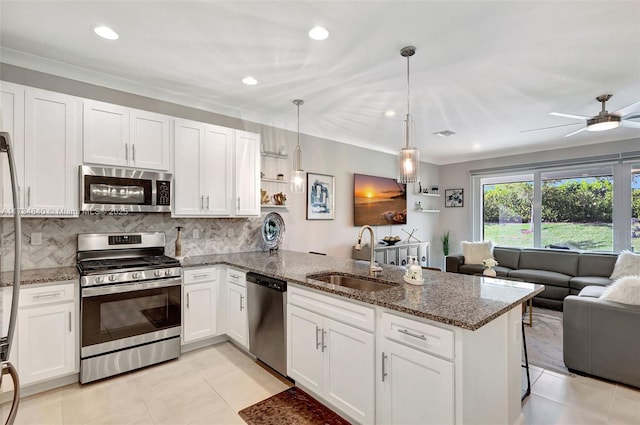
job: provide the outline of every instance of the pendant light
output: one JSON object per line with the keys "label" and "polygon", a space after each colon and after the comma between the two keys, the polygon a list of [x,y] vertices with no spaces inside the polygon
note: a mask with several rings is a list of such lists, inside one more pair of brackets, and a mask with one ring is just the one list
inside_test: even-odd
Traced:
{"label": "pendant light", "polygon": [[295,151],[294,151],[293,168],[291,176],[291,193],[305,193],[305,174],[302,168],[302,152],[300,146],[300,106],[304,104],[304,101],[300,99],[293,100],[293,104],[297,106],[297,117],[298,121],[297,136],[297,145]]}
{"label": "pendant light", "polygon": [[415,54],[416,48],[412,46],[403,47],[400,52],[402,56],[407,58],[407,110],[406,119],[404,123],[404,146],[400,151],[398,155],[398,176],[397,181],[400,183],[415,183],[419,181],[420,162],[419,159],[419,150],[414,147],[410,147],[413,130],[413,124],[410,113],[410,95],[409,72],[409,58]]}

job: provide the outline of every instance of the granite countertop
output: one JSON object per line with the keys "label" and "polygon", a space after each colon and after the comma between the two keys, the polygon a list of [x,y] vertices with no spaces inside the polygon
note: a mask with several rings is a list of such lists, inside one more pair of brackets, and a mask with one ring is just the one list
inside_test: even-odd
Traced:
{"label": "granite countertop", "polygon": [[[66,267],[62,267],[35,269],[31,269],[21,270],[20,275],[20,284],[25,285],[75,280],[79,280],[79,272],[75,266],[70,266]],[[0,286],[12,286],[14,282],[14,275],[13,271],[8,271],[0,273]]]}
{"label": "granite countertop", "polygon": [[187,257],[181,262],[184,268],[221,264],[235,266],[241,269],[285,280],[293,283],[394,310],[469,330],[476,330],[544,290],[543,285],[484,277],[424,270],[423,274],[425,285],[415,286],[404,282],[402,277],[405,271],[405,267],[383,265],[383,271],[378,278],[393,284],[389,289],[372,292],[362,291],[306,278],[308,274],[328,271],[340,273],[368,276],[369,262],[282,250],[272,254],[265,252],[252,252],[221,254]]}

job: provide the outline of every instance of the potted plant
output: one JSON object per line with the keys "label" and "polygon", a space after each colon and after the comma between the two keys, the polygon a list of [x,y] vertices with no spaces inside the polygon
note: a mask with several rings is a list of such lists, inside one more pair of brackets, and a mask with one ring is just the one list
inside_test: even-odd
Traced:
{"label": "potted plant", "polygon": [[442,249],[444,257],[448,256],[449,254],[449,241],[450,234],[449,236],[449,231],[447,231],[441,236]]}

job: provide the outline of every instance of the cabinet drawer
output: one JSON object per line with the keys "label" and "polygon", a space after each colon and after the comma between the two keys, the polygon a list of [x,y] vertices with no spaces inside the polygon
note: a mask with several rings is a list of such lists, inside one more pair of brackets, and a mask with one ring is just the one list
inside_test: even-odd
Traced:
{"label": "cabinet drawer", "polygon": [[230,268],[227,268],[226,275],[226,281],[244,287],[246,287],[246,274],[245,272]]}
{"label": "cabinet drawer", "polygon": [[74,301],[76,285],[72,283],[67,284],[44,286],[32,288],[21,288],[20,292],[19,307],[25,307],[37,305],[41,305],[53,303]]}
{"label": "cabinet drawer", "polygon": [[306,309],[352,326],[357,327],[370,332],[374,332],[375,328],[375,313],[373,308],[360,305],[344,300],[328,296],[315,292],[291,286],[289,286],[287,293],[288,303],[293,304]]}
{"label": "cabinet drawer", "polygon": [[454,336],[452,331],[425,323],[401,317],[387,313],[382,313],[382,327],[384,337],[441,357],[449,359],[453,359],[454,347]]}
{"label": "cabinet drawer", "polygon": [[218,268],[202,268],[200,269],[184,269],[183,276],[183,283],[186,284],[204,282],[217,281],[218,276],[217,274]]}

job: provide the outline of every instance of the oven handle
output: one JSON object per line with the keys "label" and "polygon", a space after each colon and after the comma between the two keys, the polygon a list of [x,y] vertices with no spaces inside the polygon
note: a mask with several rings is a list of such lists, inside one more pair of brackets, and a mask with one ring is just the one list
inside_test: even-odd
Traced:
{"label": "oven handle", "polygon": [[122,293],[142,290],[176,286],[180,286],[182,282],[181,278],[177,278],[137,282],[133,282],[96,287],[82,288],[81,294],[82,298],[104,295]]}

